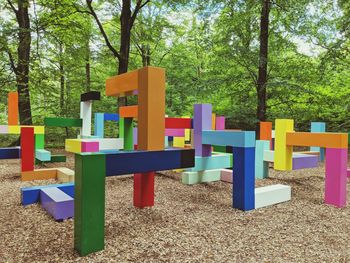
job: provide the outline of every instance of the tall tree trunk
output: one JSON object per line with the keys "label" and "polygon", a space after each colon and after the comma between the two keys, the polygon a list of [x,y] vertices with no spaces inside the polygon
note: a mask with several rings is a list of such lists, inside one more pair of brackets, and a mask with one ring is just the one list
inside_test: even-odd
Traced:
{"label": "tall tree trunk", "polygon": [[268,55],[268,48],[269,26],[270,0],[262,0],[262,4],[260,26],[260,42],[259,63],[259,67],[257,85],[257,96],[258,100],[257,111],[257,119],[260,121],[266,121],[266,99],[267,99],[266,95],[267,77]]}
{"label": "tall tree trunk", "polygon": [[60,83],[60,113],[63,117],[64,115],[64,103],[65,85],[65,71],[63,57],[63,47],[62,43],[59,43],[59,65]]}
{"label": "tall tree trunk", "polygon": [[[128,70],[129,57],[130,49],[131,25],[131,0],[123,0],[122,8],[121,13],[120,20],[121,32],[120,47],[119,52],[120,56],[118,68],[118,74],[126,73]],[[118,101],[119,106],[123,106],[127,105],[127,101],[126,97],[120,97],[119,96]]]}
{"label": "tall tree trunk", "polygon": [[17,90],[19,94],[19,114],[20,124],[28,125],[32,125],[32,119],[30,98],[29,83],[29,74],[30,52],[31,42],[30,21],[28,12],[29,2],[28,0],[18,0],[18,10],[15,11],[17,20],[19,27],[19,31],[18,35],[19,39],[18,50],[18,62],[15,73],[16,73]]}
{"label": "tall tree trunk", "polygon": [[89,92],[91,89],[91,79],[90,62],[90,54],[88,51],[86,58],[85,70],[86,74],[86,92]]}
{"label": "tall tree trunk", "polygon": [[151,62],[150,51],[150,46],[148,45],[141,45],[141,49],[142,63],[144,67],[146,66],[150,66]]}

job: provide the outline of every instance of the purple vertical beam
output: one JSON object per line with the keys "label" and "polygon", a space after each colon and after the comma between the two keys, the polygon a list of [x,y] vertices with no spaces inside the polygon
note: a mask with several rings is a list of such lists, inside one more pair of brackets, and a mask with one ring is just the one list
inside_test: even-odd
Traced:
{"label": "purple vertical beam", "polygon": [[347,185],[347,165],[348,155],[347,148],[342,149],[334,148],[326,148],[326,152],[325,171],[326,175],[325,182],[325,203],[328,204],[334,205],[338,207],[342,207],[346,205]]}
{"label": "purple vertical beam", "polygon": [[202,131],[205,130],[211,130],[212,124],[212,105],[210,104],[195,104],[194,107],[194,116],[193,121],[194,135],[194,139],[195,155],[198,156],[206,157],[211,156],[211,145],[203,145],[202,142]]}
{"label": "purple vertical beam", "polygon": [[137,145],[138,141],[137,140],[138,136],[137,138],[138,134],[137,136],[138,132],[138,131],[136,127],[134,127],[133,130],[133,144],[136,145]]}
{"label": "purple vertical beam", "polygon": [[216,117],[216,130],[225,130],[225,117],[223,116],[220,116]]}

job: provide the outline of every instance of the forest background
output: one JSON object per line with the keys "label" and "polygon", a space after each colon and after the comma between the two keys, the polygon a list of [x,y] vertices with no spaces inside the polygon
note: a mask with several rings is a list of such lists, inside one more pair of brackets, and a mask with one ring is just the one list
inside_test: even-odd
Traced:
{"label": "forest background", "polygon": [[[106,78],[148,65],[165,68],[167,77],[166,98],[166,113],[170,116],[192,116],[194,103],[212,103],[215,114],[227,116],[227,128],[255,129],[259,121],[272,121],[277,118],[293,118],[298,129],[309,130],[311,121],[326,121],[328,131],[348,131],[350,127],[350,0],[244,0],[209,1],[167,0],[77,0],[0,0],[0,124],[7,123],[7,92],[17,90],[20,95],[20,123],[42,125],[44,117],[57,116],[72,118],[79,118],[80,94],[92,90],[101,91],[102,99],[93,105],[93,112],[117,112],[117,106],[137,104],[137,98],[121,99],[106,97],[104,91]],[[50,144],[62,145],[66,136],[75,136],[78,131],[73,129],[49,129]],[[115,136],[116,130],[112,122],[106,125],[108,136]],[[8,144],[13,138],[2,139],[2,144]]]}

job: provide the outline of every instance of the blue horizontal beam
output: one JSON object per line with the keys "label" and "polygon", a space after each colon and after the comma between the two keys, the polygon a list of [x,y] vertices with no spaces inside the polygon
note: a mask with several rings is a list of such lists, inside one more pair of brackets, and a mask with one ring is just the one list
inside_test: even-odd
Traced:
{"label": "blue horizontal beam", "polygon": [[0,148],[0,159],[19,159],[20,157],[20,147],[10,147],[6,148]]}
{"label": "blue horizontal beam", "polygon": [[144,173],[154,171],[158,171],[182,168],[188,168],[194,166],[194,149],[175,149],[171,148],[163,151],[142,151],[122,152],[110,154],[106,154],[106,176],[111,176],[127,174],[138,173]]}
{"label": "blue horizontal beam", "polygon": [[113,113],[104,113],[104,121],[119,121],[119,114]]}
{"label": "blue horizontal beam", "polygon": [[40,186],[27,187],[21,188],[21,199],[22,205],[28,205],[36,203],[40,201],[40,193],[41,189],[53,187],[57,187],[58,188],[65,193],[73,198],[74,198],[74,183],[65,183],[63,184],[56,184]]}
{"label": "blue horizontal beam", "polygon": [[255,132],[253,131],[214,131],[206,130],[202,132],[202,144],[214,145],[221,146],[246,147],[255,147]]}

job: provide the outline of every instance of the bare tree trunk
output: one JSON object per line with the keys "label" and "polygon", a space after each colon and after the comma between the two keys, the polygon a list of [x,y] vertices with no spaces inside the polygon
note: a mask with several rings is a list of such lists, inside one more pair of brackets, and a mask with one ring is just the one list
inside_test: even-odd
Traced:
{"label": "bare tree trunk", "polygon": [[259,68],[257,84],[257,96],[258,100],[257,111],[257,119],[260,121],[266,121],[266,99],[267,99],[266,95],[267,77],[268,55],[269,20],[270,4],[270,0],[262,0],[261,18],[260,25],[260,43],[259,64]]}
{"label": "bare tree trunk", "polygon": [[18,61],[17,66],[15,71],[16,75],[17,89],[19,96],[19,110],[20,124],[28,125],[32,125],[32,119],[30,98],[29,83],[29,75],[30,53],[31,42],[30,21],[28,12],[29,2],[28,0],[18,0],[18,10],[13,9],[16,15],[17,20],[19,27],[19,31],[18,35],[19,39],[18,50]]}
{"label": "bare tree trunk", "polygon": [[90,34],[88,38],[87,36],[86,47],[86,51],[85,64],[86,82],[86,92],[89,92],[91,89],[91,70],[90,61],[90,45],[89,47],[90,39]]}
{"label": "bare tree trunk", "polygon": [[65,85],[65,70],[63,62],[63,47],[62,43],[59,43],[59,65],[60,83],[60,113],[63,117],[64,109],[64,103]]}

